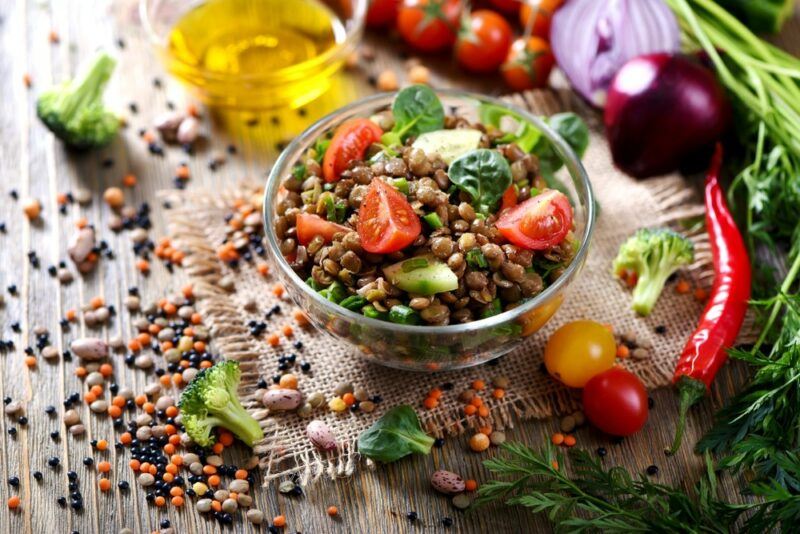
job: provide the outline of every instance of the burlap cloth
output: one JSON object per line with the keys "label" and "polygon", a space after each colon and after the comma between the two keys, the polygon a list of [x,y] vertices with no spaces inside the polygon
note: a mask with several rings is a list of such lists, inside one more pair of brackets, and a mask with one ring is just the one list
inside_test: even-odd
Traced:
{"label": "burlap cloth", "polygon": [[[292,303],[275,298],[270,290],[276,279],[259,275],[254,265],[243,262],[234,270],[217,260],[216,249],[226,236],[226,217],[235,198],[245,196],[247,186],[238,186],[226,191],[196,190],[172,194],[174,207],[168,212],[171,236],[187,254],[184,264],[199,299],[199,307],[211,329],[214,349],[224,357],[241,361],[243,369],[242,392],[246,407],[260,421],[267,437],[254,448],[261,457],[266,481],[294,473],[305,483],[322,475],[349,476],[360,462],[355,445],[358,436],[390,407],[405,403],[415,407],[428,431],[436,435],[460,433],[469,428],[489,424],[498,429],[512,426],[516,419],[543,418],[580,407],[574,392],[554,382],[541,368],[543,346],[551,331],[569,321],[586,318],[613,325],[617,332],[632,331],[654,343],[650,358],[643,360],[626,360],[623,364],[638,375],[650,389],[668,384],[678,355],[703,306],[689,295],[678,295],[672,286],[664,291],[651,317],[639,318],[630,310],[630,294],[612,277],[611,264],[620,244],[638,228],[667,225],[685,227],[679,223],[703,213],[691,187],[678,175],[638,182],[615,170],[596,117],[565,93],[537,92],[511,96],[511,100],[545,116],[568,108],[577,109],[592,125],[591,141],[583,162],[592,181],[600,209],[588,259],[563,306],[544,329],[495,364],[446,373],[424,374],[392,370],[361,360],[343,345],[332,343],[329,337],[295,328],[295,337],[304,343],[300,351],[287,342],[273,348],[262,337],[253,337],[247,324],[251,320],[262,320],[266,311],[279,302],[283,311],[271,319],[269,332],[291,322]],[[256,383],[275,374],[279,355],[291,353],[313,365],[309,375],[296,370],[300,388],[306,395],[319,390],[330,399],[337,385],[346,381],[384,399],[373,413],[354,412],[334,413],[324,407],[315,411],[312,417],[324,420],[335,433],[340,446],[334,453],[322,454],[307,440],[305,429],[309,420],[292,413],[269,414],[261,405]],[[489,382],[492,375],[510,378],[506,396],[499,400],[483,396],[491,411],[487,420],[465,416],[457,395],[477,378]],[[696,262],[685,273],[695,284],[709,286],[711,277],[707,238],[702,232],[690,236],[696,243]],[[420,404],[429,389],[450,382],[455,388],[445,392],[438,407],[428,412]],[[226,291],[219,286],[221,277],[234,277],[234,288]]]}

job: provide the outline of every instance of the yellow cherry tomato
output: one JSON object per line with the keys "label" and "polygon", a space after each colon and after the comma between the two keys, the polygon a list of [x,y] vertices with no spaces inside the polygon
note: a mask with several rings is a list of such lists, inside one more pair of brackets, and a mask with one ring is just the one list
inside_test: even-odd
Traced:
{"label": "yellow cherry tomato", "polygon": [[544,361],[549,374],[571,388],[581,388],[594,376],[611,368],[615,363],[616,344],[612,333],[604,326],[596,322],[587,320],[581,320],[566,324],[554,332],[549,338],[545,348]]}

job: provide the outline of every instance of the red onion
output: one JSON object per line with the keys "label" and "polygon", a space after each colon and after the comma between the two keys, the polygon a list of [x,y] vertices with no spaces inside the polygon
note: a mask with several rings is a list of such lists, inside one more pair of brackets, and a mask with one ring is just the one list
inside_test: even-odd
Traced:
{"label": "red onion", "polygon": [[660,53],[641,56],[630,61],[621,68],[613,80],[609,89],[604,118],[608,139],[615,164],[628,174],[641,178],[662,174],[675,170],[683,163],[712,147],[725,131],[730,121],[731,111],[724,92],[713,72],[695,60],[681,55]]}
{"label": "red onion", "polygon": [[551,31],[551,45],[559,67],[564,71],[574,89],[596,106],[604,107],[608,84],[621,66],[631,58],[647,53],[679,51],[680,45],[680,33],[676,17],[663,0],[569,0],[553,16]]}

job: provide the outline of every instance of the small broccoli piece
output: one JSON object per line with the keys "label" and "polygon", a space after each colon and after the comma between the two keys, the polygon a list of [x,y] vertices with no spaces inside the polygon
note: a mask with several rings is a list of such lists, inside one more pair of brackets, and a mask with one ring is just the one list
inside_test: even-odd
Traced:
{"label": "small broccoli piece", "polygon": [[650,314],[669,276],[682,266],[691,263],[694,257],[694,245],[689,239],[671,230],[665,229],[641,229],[622,244],[613,264],[613,269],[616,276],[620,277],[627,271],[635,273],[637,280],[633,293],[632,309],[644,317]]}
{"label": "small broccoli piece", "polygon": [[264,436],[258,421],[245,411],[238,398],[237,390],[241,374],[238,362],[232,361],[222,361],[210,368],[200,371],[184,390],[178,405],[181,411],[182,422],[188,435],[199,445],[205,447],[213,445],[216,439],[213,433],[214,427],[222,427],[228,429],[247,445],[252,446]]}
{"label": "small broccoli piece", "polygon": [[101,52],[83,72],[82,77],[67,81],[44,92],[39,97],[37,103],[37,115],[50,130],[68,146],[77,149],[85,149],[104,146],[112,140],[119,127],[119,118],[104,107],[102,100],[103,91],[116,65],[116,61],[106,53]]}

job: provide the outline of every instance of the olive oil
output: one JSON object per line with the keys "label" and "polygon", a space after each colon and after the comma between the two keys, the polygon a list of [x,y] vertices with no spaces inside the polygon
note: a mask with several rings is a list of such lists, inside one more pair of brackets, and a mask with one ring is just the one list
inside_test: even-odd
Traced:
{"label": "olive oil", "polygon": [[318,0],[208,0],[198,4],[181,16],[170,32],[166,49],[168,69],[195,88],[207,103],[241,107],[264,108],[286,106],[296,107],[306,103],[326,90],[334,73],[341,65],[343,58],[337,51],[345,39],[345,30],[339,17],[326,5]]}

